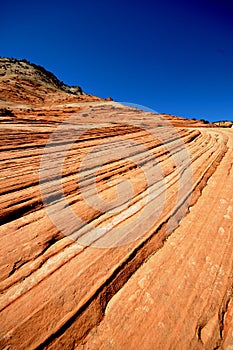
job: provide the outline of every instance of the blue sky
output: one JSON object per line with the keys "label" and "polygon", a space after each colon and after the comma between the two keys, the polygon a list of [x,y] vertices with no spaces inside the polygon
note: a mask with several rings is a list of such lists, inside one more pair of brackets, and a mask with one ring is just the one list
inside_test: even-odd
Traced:
{"label": "blue sky", "polygon": [[1,3],[0,42],[0,55],[6,57],[25,58],[34,63],[39,64],[51,71],[67,84],[79,85],[88,93],[104,97],[111,96],[114,100],[144,105],[159,112],[164,112],[187,117],[204,118],[211,121],[223,119],[233,119],[233,0],[202,0],[124,1],[91,0],[87,1],[43,1],[12,0]]}

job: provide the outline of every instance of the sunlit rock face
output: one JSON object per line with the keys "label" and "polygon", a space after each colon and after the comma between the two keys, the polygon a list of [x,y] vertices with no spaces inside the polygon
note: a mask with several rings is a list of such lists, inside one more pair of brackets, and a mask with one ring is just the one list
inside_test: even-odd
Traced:
{"label": "sunlit rock face", "polygon": [[31,349],[40,348],[63,349],[212,349],[216,348],[229,349],[232,345],[233,323],[232,319],[233,207],[232,185],[233,181],[233,131],[195,120],[189,120],[174,116],[149,112],[85,94],[77,87],[65,87],[52,74],[25,61],[0,59],[0,120],[1,146],[0,210],[1,216],[0,241],[0,349]]}

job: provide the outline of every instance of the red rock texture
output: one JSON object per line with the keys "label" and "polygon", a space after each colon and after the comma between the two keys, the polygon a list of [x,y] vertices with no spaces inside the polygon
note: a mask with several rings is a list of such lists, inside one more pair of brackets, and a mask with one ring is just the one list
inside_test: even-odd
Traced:
{"label": "red rock texture", "polygon": [[[36,99],[19,89],[23,96],[15,99],[14,75],[8,87],[4,87],[0,108],[10,109],[12,113],[1,112],[1,149],[0,210],[1,216],[0,239],[0,349],[7,349],[176,349],[231,349],[233,344],[232,271],[232,229],[233,131],[210,126],[198,121],[190,121],[177,117],[149,113],[86,95],[75,96],[55,88],[46,100]],[[59,192],[59,180],[56,172],[61,156],[65,159],[62,168],[62,187],[68,206],[81,221],[75,223],[65,215],[65,207]],[[41,180],[41,163],[46,144],[51,137],[55,133],[50,146],[52,157],[47,178]],[[117,198],[117,185],[122,178],[132,184],[129,198],[123,192],[123,202],[115,207],[108,206]],[[99,197],[107,204],[104,210],[95,206],[97,201],[93,187],[93,182]],[[98,150],[84,167],[85,159],[94,149]],[[91,231],[91,227],[105,230],[103,236]],[[66,155],[64,146],[67,142],[73,143]],[[85,130],[76,140],[73,135],[81,129]],[[63,121],[64,129],[60,134],[56,132]],[[58,226],[53,223],[54,216],[60,220]],[[46,194],[49,203],[46,208],[44,198]],[[60,223],[70,234],[61,229]],[[110,162],[109,154],[115,155]],[[159,177],[158,166],[163,177]],[[128,153],[123,158],[125,148]]]}
{"label": "red rock texture", "polygon": [[201,196],[179,226],[167,240],[165,244],[140,267],[124,286],[110,301],[105,311],[105,315],[102,321],[96,328],[92,330],[83,344],[76,348],[81,349],[218,349],[230,349],[233,343],[232,332],[233,323],[232,300],[233,256],[233,223],[232,218],[233,200],[232,196],[233,170],[232,166],[233,162],[232,150],[233,144],[232,132],[228,132],[229,139],[228,144],[229,149],[215,172],[211,177],[202,192]]}

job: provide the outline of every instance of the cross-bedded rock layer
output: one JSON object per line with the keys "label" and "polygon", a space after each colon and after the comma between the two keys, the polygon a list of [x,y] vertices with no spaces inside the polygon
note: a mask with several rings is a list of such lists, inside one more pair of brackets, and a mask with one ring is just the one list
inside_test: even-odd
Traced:
{"label": "cross-bedded rock layer", "polygon": [[[52,91],[49,100],[41,101],[28,99],[12,100],[12,94],[4,92],[1,107],[11,109],[12,113],[4,113],[1,117],[1,150],[0,209],[1,217],[0,238],[0,310],[0,349],[21,349],[49,348],[54,349],[196,349],[229,348],[232,344],[232,287],[233,283],[232,266],[232,176],[232,153],[233,131],[210,127],[202,122],[140,111],[111,101],[107,102],[86,96],[75,96],[63,91]],[[75,224],[64,215],[57,174],[52,171],[56,166],[56,160],[62,157],[64,161],[62,169],[62,187],[68,206],[81,221]],[[64,130],[56,135],[50,147],[52,157],[47,179],[40,182],[42,156],[47,142],[63,121]],[[117,198],[117,186],[123,178],[131,184],[131,193],[119,206],[109,207],[109,203]],[[107,204],[104,209],[94,207],[96,194],[93,190],[93,182],[99,197]],[[53,213],[68,228],[70,235],[65,234],[53,221]],[[96,149],[92,161],[83,166],[86,156]],[[43,184],[48,187],[46,194],[47,209],[41,191]],[[122,157],[122,144],[127,146],[127,157]],[[116,156],[110,162],[107,155],[114,150]],[[75,132],[81,129],[85,131],[75,139]],[[69,142],[70,146],[66,154],[64,145]],[[190,177],[184,176],[191,168]],[[157,176],[159,167],[162,177]]]}

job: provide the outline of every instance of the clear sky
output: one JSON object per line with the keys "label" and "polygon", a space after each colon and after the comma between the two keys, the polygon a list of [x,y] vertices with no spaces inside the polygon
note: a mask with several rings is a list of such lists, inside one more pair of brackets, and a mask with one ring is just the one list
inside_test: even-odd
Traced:
{"label": "clear sky", "polygon": [[1,1],[0,42],[0,56],[6,57],[25,58],[32,62],[43,66],[67,84],[79,85],[88,93],[104,97],[110,96],[117,101],[128,102],[144,105],[157,111],[188,117],[204,118],[211,121],[223,119],[233,120],[233,0],[131,0],[99,0],[33,1],[21,0]]}

